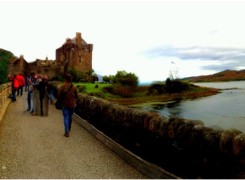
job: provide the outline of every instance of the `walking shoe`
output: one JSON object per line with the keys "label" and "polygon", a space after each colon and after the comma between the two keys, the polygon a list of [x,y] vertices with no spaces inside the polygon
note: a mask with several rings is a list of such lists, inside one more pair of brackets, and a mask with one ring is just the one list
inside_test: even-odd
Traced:
{"label": "walking shoe", "polygon": [[32,116],[37,116],[37,114],[35,113],[31,113]]}
{"label": "walking shoe", "polygon": [[65,132],[64,136],[67,137],[69,137],[69,132]]}

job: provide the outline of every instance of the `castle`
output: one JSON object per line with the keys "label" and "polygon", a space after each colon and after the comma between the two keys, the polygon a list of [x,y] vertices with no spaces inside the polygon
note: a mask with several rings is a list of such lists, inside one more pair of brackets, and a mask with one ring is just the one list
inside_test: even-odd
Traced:
{"label": "castle", "polygon": [[28,64],[22,55],[18,58],[11,59],[9,63],[9,68],[8,69],[10,74],[13,74],[21,72],[25,74],[33,72],[37,74],[44,74],[49,76],[49,78],[53,78],[62,75],[70,69],[73,69],[79,72],[86,73],[92,71],[92,58],[93,44],[88,44],[82,37],[80,32],[77,32],[75,38],[71,39],[67,38],[65,43],[60,47],[56,51],[56,60],[50,60],[49,61],[47,57],[46,60],[36,59],[37,60]]}

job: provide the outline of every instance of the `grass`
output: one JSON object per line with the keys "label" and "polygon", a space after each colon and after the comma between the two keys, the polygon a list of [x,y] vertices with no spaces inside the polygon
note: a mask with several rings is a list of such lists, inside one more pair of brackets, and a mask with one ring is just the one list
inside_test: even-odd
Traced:
{"label": "grass", "polygon": [[[107,97],[111,96],[111,94],[107,92],[104,92],[103,89],[105,87],[110,87],[111,85],[112,84],[100,83],[83,83],[79,82],[81,83],[73,83],[76,87],[83,86],[85,87],[84,91],[78,93],[83,93],[95,95],[99,95],[103,97]],[[96,89],[96,85],[98,86]],[[78,89],[79,91],[79,88]]]}
{"label": "grass", "polygon": [[[76,86],[80,86],[78,85],[83,86],[85,86],[86,93],[96,93],[101,92],[104,87],[106,87],[110,86],[110,84],[96,83],[72,83]],[[95,88],[96,85],[98,85],[98,88]]]}
{"label": "grass", "polygon": [[[101,83],[74,83],[75,86],[79,87],[83,86],[85,90],[78,92],[80,93],[84,93],[106,99],[112,102],[115,102],[122,105],[129,105],[142,103],[153,102],[164,102],[173,100],[178,98],[179,99],[191,99],[208,96],[214,95],[220,92],[219,91],[218,89],[210,88],[195,86],[191,86],[191,88],[187,91],[185,91],[181,93],[166,94],[158,95],[147,95],[148,90],[148,86],[139,86],[135,91],[135,92],[131,98],[124,98],[114,94],[108,92],[103,90],[104,87],[108,87],[112,86],[111,84]],[[98,84],[98,88],[94,87]]]}

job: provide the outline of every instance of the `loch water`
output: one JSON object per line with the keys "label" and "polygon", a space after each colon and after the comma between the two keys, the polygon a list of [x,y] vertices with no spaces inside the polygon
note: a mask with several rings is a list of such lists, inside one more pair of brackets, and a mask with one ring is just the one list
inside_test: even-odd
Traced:
{"label": "loch water", "polygon": [[211,87],[221,89],[221,93],[214,95],[206,97],[199,98],[192,100],[178,100],[165,103],[160,102],[147,104],[136,105],[136,107],[142,109],[157,112],[163,116],[167,117],[174,116],[186,119],[199,120],[204,122],[205,126],[210,127],[222,128],[223,129],[235,128],[245,132],[245,81],[234,81],[230,82],[223,82],[201,83],[195,83],[195,85],[207,87]]}

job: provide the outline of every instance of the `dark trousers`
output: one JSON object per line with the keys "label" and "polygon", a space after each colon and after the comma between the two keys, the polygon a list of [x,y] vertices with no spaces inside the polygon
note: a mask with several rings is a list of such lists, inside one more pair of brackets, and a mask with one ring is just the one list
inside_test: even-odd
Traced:
{"label": "dark trousers", "polygon": [[27,98],[28,107],[28,111],[32,110],[31,99],[31,93],[32,92],[28,91]]}
{"label": "dark trousers", "polygon": [[41,116],[43,116],[43,107],[44,97],[40,97],[40,108]]}
{"label": "dark trousers", "polygon": [[23,86],[19,86],[18,90],[17,91],[17,95],[21,95],[22,97],[23,93]]}
{"label": "dark trousers", "polygon": [[12,101],[16,101],[16,89],[14,88],[12,88]]}

